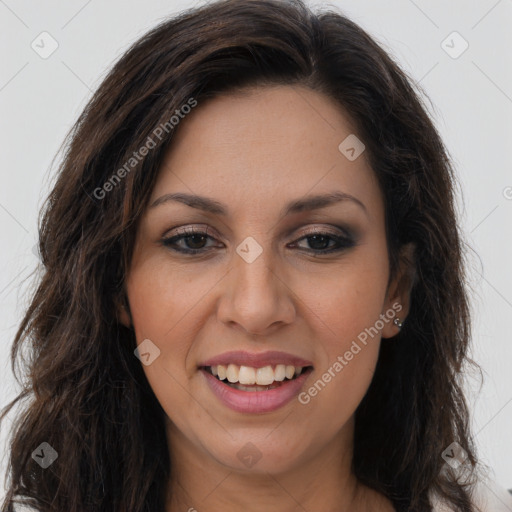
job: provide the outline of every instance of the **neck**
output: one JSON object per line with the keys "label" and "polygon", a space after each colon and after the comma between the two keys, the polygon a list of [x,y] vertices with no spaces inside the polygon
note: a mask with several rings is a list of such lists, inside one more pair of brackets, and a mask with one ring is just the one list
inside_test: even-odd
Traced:
{"label": "neck", "polygon": [[171,457],[171,478],[169,483],[166,512],[212,512],[220,510],[226,512],[262,510],[270,512],[294,512],[308,510],[319,512],[365,512],[373,510],[393,512],[394,508],[385,497],[361,484],[351,472],[352,444],[347,442],[346,433],[310,457],[305,456],[301,463],[285,471],[277,472],[257,470],[258,465],[244,471],[221,463],[200,449],[169,422],[168,435]]}

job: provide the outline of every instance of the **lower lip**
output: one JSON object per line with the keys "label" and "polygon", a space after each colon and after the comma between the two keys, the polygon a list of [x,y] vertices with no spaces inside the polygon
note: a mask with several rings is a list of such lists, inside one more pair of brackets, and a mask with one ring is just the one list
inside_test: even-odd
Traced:
{"label": "lower lip", "polygon": [[201,369],[201,372],[205,377],[210,388],[223,404],[235,411],[245,413],[261,413],[274,411],[285,405],[298,395],[305,381],[311,372],[311,369],[309,369],[293,380],[284,381],[279,387],[266,391],[244,391],[233,388],[218,379],[206,370]]}

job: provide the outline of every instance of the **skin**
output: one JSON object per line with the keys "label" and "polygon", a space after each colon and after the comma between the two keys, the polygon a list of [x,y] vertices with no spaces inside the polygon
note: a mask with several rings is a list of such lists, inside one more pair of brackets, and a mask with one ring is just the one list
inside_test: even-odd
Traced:
{"label": "skin", "polygon": [[[182,121],[160,171],[149,204],[166,194],[178,192],[207,196],[225,205],[228,215],[211,214],[172,200],[146,210],[138,226],[132,264],[125,285],[130,310],[119,313],[124,324],[133,327],[138,344],[148,337],[160,349],[160,356],[143,369],[153,390],[166,413],[168,439],[173,475],[169,484],[168,512],[192,510],[202,511],[340,511],[395,510],[388,499],[358,482],[351,471],[355,411],[373,378],[381,339],[396,336],[398,329],[390,320],[307,405],[295,399],[274,412],[258,414],[238,413],[224,406],[206,385],[197,365],[212,357],[232,349],[253,352],[281,350],[313,361],[314,370],[303,387],[307,390],[346,351],[361,332],[372,325],[397,302],[401,304],[400,320],[407,318],[410,288],[404,268],[390,284],[383,197],[365,154],[350,162],[337,147],[355,129],[345,111],[323,94],[295,85],[251,89],[202,102]],[[289,201],[338,190],[353,196],[364,204],[365,210],[354,201],[345,200],[323,208],[280,216],[281,211]],[[162,244],[162,238],[173,236],[181,225],[208,231],[209,239],[180,239],[177,248],[201,248],[203,255],[181,254]],[[322,256],[319,249],[337,246],[334,239],[312,244],[314,230],[333,235],[347,236],[335,226],[349,230],[355,245]],[[238,244],[251,235],[263,249],[260,256],[249,264],[235,252]],[[250,441],[262,456],[250,469],[236,455]]]}

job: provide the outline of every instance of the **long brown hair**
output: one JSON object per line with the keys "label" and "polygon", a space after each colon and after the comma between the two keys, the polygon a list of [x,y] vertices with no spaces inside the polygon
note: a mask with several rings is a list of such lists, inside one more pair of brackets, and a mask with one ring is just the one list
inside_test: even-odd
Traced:
{"label": "long brown hair", "polygon": [[[185,105],[196,103],[249,86],[299,84],[324,93],[346,110],[355,122],[384,195],[391,279],[396,271],[400,250],[406,243],[415,243],[416,278],[411,293],[411,310],[402,330],[393,340],[383,341],[374,379],[356,414],[353,470],[360,481],[388,496],[398,510],[431,511],[430,496],[435,491],[458,511],[473,512],[468,490],[446,466],[441,454],[455,440],[467,453],[465,468],[473,469],[476,462],[461,383],[470,334],[463,247],[454,209],[455,176],[447,152],[410,79],[369,35],[340,13],[328,11],[314,13],[299,0],[224,0],[186,11],[151,30],[125,53],[101,84],[68,135],[55,186],[45,204],[39,223],[39,249],[45,269],[11,347],[13,371],[24,343],[32,356],[25,363],[28,377],[19,396],[5,408],[2,419],[17,401],[25,405],[16,420],[11,444],[8,493],[2,510],[13,511],[16,498],[44,512],[164,512],[166,487],[171,471],[164,425],[165,413],[156,399],[133,352],[136,346],[134,332],[120,324],[117,305],[125,303],[124,280],[129,268],[137,222],[149,199],[162,159],[179,127],[169,121]],[[44,441],[55,449],[59,457],[44,470],[31,456]],[[133,157],[143,145],[150,148],[144,156]]]}

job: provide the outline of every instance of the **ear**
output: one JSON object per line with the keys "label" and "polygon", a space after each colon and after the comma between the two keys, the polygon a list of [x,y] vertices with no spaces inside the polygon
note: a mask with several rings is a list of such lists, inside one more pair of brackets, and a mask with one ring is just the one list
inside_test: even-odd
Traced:
{"label": "ear", "polygon": [[127,328],[130,329],[132,328],[132,322],[131,315],[127,298],[124,290],[115,298],[115,306],[117,318],[119,322]]}
{"label": "ear", "polygon": [[394,278],[388,287],[388,290],[382,313],[388,319],[382,331],[382,338],[390,338],[397,335],[401,329],[393,322],[397,317],[402,324],[407,317],[410,309],[410,297],[412,288],[416,278],[416,269],[415,244],[409,243],[402,247],[399,257],[399,267]]}

